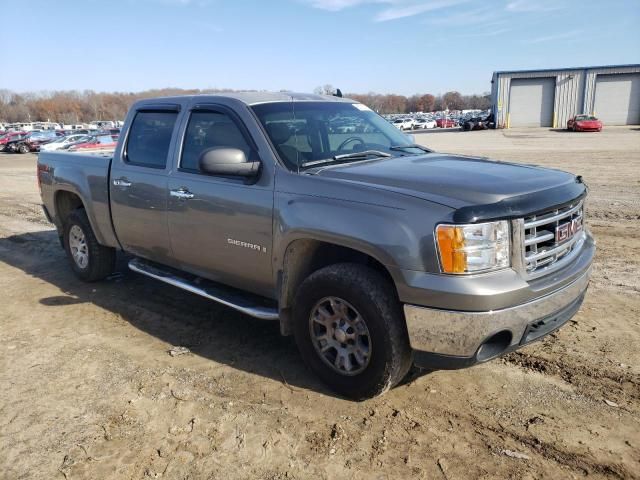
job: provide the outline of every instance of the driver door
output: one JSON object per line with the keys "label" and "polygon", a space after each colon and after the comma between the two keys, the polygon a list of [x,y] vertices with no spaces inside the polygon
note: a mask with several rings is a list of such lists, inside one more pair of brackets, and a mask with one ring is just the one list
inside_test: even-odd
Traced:
{"label": "driver door", "polygon": [[250,184],[243,178],[228,176],[214,176],[205,174],[199,169],[198,160],[204,150],[214,147],[228,147],[242,149],[250,161],[259,160],[256,147],[239,117],[231,109],[221,105],[199,105],[192,109],[186,126],[177,166],[169,175],[168,221],[171,244],[174,257],[182,269],[212,280],[268,296],[273,294],[273,285],[271,261],[272,243],[273,201],[274,196],[272,178],[263,170],[262,175]]}

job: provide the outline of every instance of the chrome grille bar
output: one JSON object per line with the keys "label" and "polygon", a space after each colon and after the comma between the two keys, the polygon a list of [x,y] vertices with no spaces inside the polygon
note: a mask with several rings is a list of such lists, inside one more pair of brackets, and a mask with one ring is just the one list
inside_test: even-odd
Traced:
{"label": "chrome grille bar", "polygon": [[517,262],[521,265],[523,273],[529,278],[536,278],[561,268],[571,260],[576,252],[582,247],[585,236],[583,228],[575,233],[572,237],[564,241],[558,242],[556,236],[558,227],[568,223],[575,226],[573,222],[578,221],[581,226],[583,222],[583,200],[578,200],[564,206],[540,214],[528,216],[516,222],[519,226],[521,246],[521,261]]}
{"label": "chrome grille bar", "polygon": [[581,200],[577,205],[573,207],[569,207],[569,210],[564,211],[560,210],[554,210],[554,215],[550,217],[537,218],[536,216],[528,217],[533,219],[527,221],[526,218],[524,228],[527,229],[547,224],[552,223],[565,218],[582,209],[583,203]]}
{"label": "chrome grille bar", "polygon": [[571,248],[573,245],[582,235],[578,234],[573,236],[570,240],[550,249],[544,250],[542,252],[531,255],[526,255],[525,258],[527,262],[535,261],[541,259],[552,256]]}
{"label": "chrome grille bar", "polygon": [[525,246],[527,246],[538,243],[553,239],[556,236],[552,233],[546,233],[544,234],[539,234],[535,236],[531,236],[525,237]]}

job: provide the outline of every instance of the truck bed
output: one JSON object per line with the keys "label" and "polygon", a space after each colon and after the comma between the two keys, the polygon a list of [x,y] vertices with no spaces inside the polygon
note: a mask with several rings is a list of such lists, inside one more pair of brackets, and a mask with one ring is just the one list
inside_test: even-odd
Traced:
{"label": "truck bed", "polygon": [[113,156],[113,151],[107,151],[85,153],[75,152],[45,152],[40,153],[38,157],[38,173],[43,202],[45,209],[61,232],[61,225],[57,218],[58,205],[60,192],[56,195],[56,191],[64,191],[64,195],[75,195],[82,201],[97,238],[103,245],[117,247],[119,245],[112,227],[109,202],[109,178],[110,166]]}

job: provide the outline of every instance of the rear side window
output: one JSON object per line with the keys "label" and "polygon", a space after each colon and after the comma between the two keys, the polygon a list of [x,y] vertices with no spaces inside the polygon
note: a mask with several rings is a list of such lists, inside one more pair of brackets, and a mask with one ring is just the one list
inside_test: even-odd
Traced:
{"label": "rear side window", "polygon": [[165,168],[172,134],[177,117],[177,112],[142,111],[137,113],[132,123],[129,134],[126,153],[126,162],[133,164],[153,168]]}
{"label": "rear side window", "polygon": [[199,158],[203,151],[213,147],[230,147],[242,150],[249,160],[253,151],[237,125],[226,113],[207,111],[192,112],[186,131],[181,162],[181,168],[186,170],[199,171]]}

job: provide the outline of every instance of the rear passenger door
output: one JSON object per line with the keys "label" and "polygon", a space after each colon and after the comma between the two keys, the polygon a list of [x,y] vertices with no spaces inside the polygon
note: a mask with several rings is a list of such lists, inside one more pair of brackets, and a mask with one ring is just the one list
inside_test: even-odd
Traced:
{"label": "rear passenger door", "polygon": [[115,232],[121,244],[125,250],[138,256],[162,263],[171,264],[171,253],[167,225],[167,177],[170,164],[169,160],[175,140],[173,134],[180,110],[178,105],[163,105],[158,107],[146,106],[137,111],[129,128],[123,147],[113,159],[110,182],[110,195],[112,216]]}
{"label": "rear passenger door", "polygon": [[168,219],[172,249],[180,268],[213,280],[267,296],[273,294],[273,283],[271,265],[273,196],[273,181],[263,161],[261,176],[252,183],[241,177],[207,175],[199,170],[198,162],[202,151],[214,147],[231,147],[243,150],[249,161],[260,160],[258,149],[241,118],[234,110],[223,105],[197,105],[190,111],[178,156],[176,168],[170,173],[168,187],[169,193]]}

